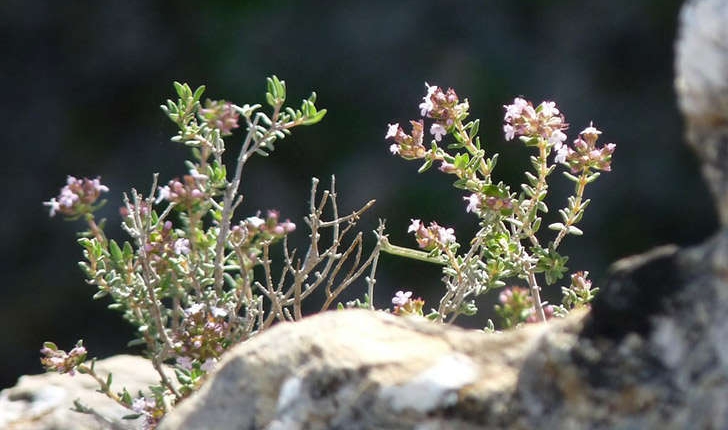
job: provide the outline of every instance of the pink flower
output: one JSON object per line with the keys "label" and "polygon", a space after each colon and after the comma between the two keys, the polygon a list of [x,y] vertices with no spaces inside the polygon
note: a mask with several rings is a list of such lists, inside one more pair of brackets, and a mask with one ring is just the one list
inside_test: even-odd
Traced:
{"label": "pink flower", "polygon": [[410,291],[405,292],[401,291],[397,291],[392,299],[392,303],[397,306],[403,306],[407,304],[407,303],[410,299],[412,295],[412,292]]}
{"label": "pink flower", "polygon": [[433,123],[430,129],[431,134],[434,135],[435,140],[439,142],[442,138],[444,136],[447,134],[447,130],[442,125],[438,123]]}
{"label": "pink flower", "polygon": [[513,104],[509,105],[504,105],[506,112],[504,119],[509,122],[510,121],[516,119],[520,117],[524,109],[528,108],[528,102],[522,98],[518,97],[514,99]]}
{"label": "pink flower", "polygon": [[444,173],[456,173],[457,171],[454,164],[444,161],[442,161],[440,166],[438,169]]}
{"label": "pink flower", "polygon": [[179,238],[181,239],[177,239],[174,243],[174,250],[177,255],[185,255],[189,254],[191,250],[190,247],[190,243],[188,239],[184,238]]}
{"label": "pink flower", "polygon": [[208,358],[200,367],[200,369],[206,372],[208,372],[212,371],[215,367],[217,363],[217,360],[212,358]]}
{"label": "pink flower", "polygon": [[188,357],[183,357],[177,357],[176,360],[176,364],[182,368],[188,371],[192,369],[192,360]]}
{"label": "pink flower", "polygon": [[508,141],[512,140],[515,136],[515,128],[511,125],[506,123],[503,127],[505,138]]}

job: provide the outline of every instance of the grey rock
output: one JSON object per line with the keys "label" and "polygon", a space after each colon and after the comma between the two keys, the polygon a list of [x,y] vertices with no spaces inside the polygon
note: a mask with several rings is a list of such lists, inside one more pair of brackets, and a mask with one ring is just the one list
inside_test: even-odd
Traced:
{"label": "grey rock", "polygon": [[[72,377],[66,374],[46,373],[47,374],[21,376],[16,386],[0,391],[0,428],[11,430],[71,430],[124,429],[137,429],[142,427],[142,420],[123,420],[120,418],[132,412],[120,406],[102,394],[95,391],[99,388],[95,381],[86,375],[77,374]],[[101,375],[113,373],[112,389],[126,387],[131,394],[140,391],[147,392],[148,386],[156,384],[159,377],[147,360],[141,357],[128,355],[119,355],[107,359],[96,361],[95,370]],[[103,418],[71,411],[75,399],[97,411]]]}
{"label": "grey rock", "polygon": [[[201,391],[184,402],[163,421],[161,429],[563,429],[728,429],[728,325],[722,318],[728,314],[728,228],[701,245],[686,249],[668,246],[616,263],[589,313],[572,315],[561,321],[493,335],[372,312],[346,311],[318,315],[294,324],[282,324],[233,349]],[[681,13],[676,62],[676,87],[687,128],[687,141],[698,153],[724,227],[728,227],[728,3],[723,0],[688,0]]]}
{"label": "grey rock", "polygon": [[728,4],[724,0],[698,0],[686,2],[681,11],[679,34],[676,46],[676,57],[675,61],[676,77],[675,85],[678,96],[679,105],[685,119],[687,143],[694,149],[701,159],[703,173],[714,196],[722,225],[728,226]]}

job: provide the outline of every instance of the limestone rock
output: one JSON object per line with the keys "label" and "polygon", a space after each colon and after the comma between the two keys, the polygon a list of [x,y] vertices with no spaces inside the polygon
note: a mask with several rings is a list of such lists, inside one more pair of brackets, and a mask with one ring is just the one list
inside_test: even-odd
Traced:
{"label": "limestone rock", "polygon": [[[143,420],[121,420],[122,416],[129,415],[130,411],[118,405],[102,394],[94,391],[99,388],[89,376],[77,374],[72,377],[65,374],[48,373],[38,375],[20,376],[17,386],[0,391],[0,428],[10,430],[68,430],[137,429],[141,428]],[[147,360],[137,356],[121,355],[97,361],[95,368],[99,374],[113,373],[113,381],[112,388],[126,387],[131,394],[141,390],[147,392],[147,387],[157,383],[159,377]],[[111,423],[92,416],[71,411],[75,399],[80,399],[84,405],[91,407],[105,417],[112,419]]]}
{"label": "limestone rock", "polygon": [[160,429],[465,429],[655,429],[728,429],[728,327],[721,318],[728,313],[728,232],[723,232],[704,245],[685,250],[669,247],[617,263],[592,312],[501,334],[490,334],[363,310],[336,311],[314,316],[300,322],[276,326],[230,351],[201,391],[185,401],[164,420]]}
{"label": "limestone rock", "polygon": [[574,315],[557,322],[494,335],[366,311],[344,311],[317,315],[297,323],[280,325],[231,350],[202,390],[182,403],[161,424],[162,430],[205,429],[517,429],[728,429],[728,325],[722,318],[728,314],[728,3],[724,0],[689,0],[683,8],[676,55],[676,87],[687,127],[687,140],[701,158],[704,173],[715,199],[724,230],[702,245],[687,249],[665,247],[616,263],[589,313]]}
{"label": "limestone rock", "polygon": [[679,34],[676,46],[676,84],[679,105],[686,121],[686,135],[688,144],[694,149],[701,159],[703,173],[714,196],[722,225],[728,227],[728,3],[723,0],[693,0],[686,3],[681,12]]}
{"label": "limestone rock", "polygon": [[163,424],[161,429],[203,429],[266,428],[273,429],[322,428],[361,429],[371,428],[404,429],[420,425],[438,429],[440,424],[462,421],[463,428],[471,428],[467,418],[447,417],[461,409],[465,413],[470,403],[483,407],[481,399],[489,399],[490,416],[495,417],[505,409],[518,379],[518,371],[529,351],[534,350],[547,326],[535,326],[506,335],[495,335],[436,324],[423,319],[402,318],[381,312],[348,310],[329,312],[313,316],[296,323],[280,324],[228,352],[212,380],[208,381],[199,394],[183,402]]}

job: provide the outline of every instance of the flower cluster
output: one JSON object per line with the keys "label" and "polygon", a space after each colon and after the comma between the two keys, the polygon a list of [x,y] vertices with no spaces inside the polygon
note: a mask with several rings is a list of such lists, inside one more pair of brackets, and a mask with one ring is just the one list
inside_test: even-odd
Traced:
{"label": "flower cluster", "polygon": [[169,181],[168,185],[159,188],[156,204],[164,200],[176,204],[181,207],[186,208],[192,208],[206,200],[205,184],[208,178],[206,175],[199,174],[194,168],[191,174],[182,176],[184,180],[180,181],[176,178]]}
{"label": "flower cluster", "polygon": [[423,144],[423,131],[424,123],[421,121],[410,121],[412,128],[411,135],[406,134],[398,123],[388,125],[388,130],[384,139],[391,139],[396,143],[390,144],[390,153],[397,154],[406,159],[420,159],[424,157],[427,151]]}
{"label": "flower cluster", "polygon": [[41,363],[47,371],[55,371],[59,373],[68,373],[74,376],[76,368],[86,360],[87,351],[80,340],[73,349],[69,353],[63,350],[59,350],[57,346],[52,342],[45,342],[40,352],[45,356],[41,358]]}
{"label": "flower cluster", "polygon": [[231,135],[233,130],[238,128],[239,113],[232,103],[221,100],[217,100],[213,101],[208,99],[205,104],[205,107],[200,109],[199,115],[207,124],[211,128],[219,130],[222,136],[227,136]]}
{"label": "flower cluster", "polygon": [[424,250],[429,251],[436,249],[445,249],[456,243],[456,238],[454,234],[454,229],[442,227],[433,221],[427,227],[418,219],[412,219],[407,232],[413,232],[419,247]]}
{"label": "flower cluster", "polygon": [[[492,174],[499,154],[488,156],[478,137],[479,120],[467,121],[470,106],[467,100],[461,103],[455,91],[426,84],[427,92],[419,106],[421,116],[434,121],[429,130],[433,137],[427,150],[418,139],[415,151],[398,124],[391,124],[384,138],[395,140],[389,150],[405,159],[424,159],[418,172],[423,172],[439,161],[439,171],[455,176],[454,187],[464,191],[465,211],[479,217],[479,228],[466,253],[459,255],[453,231],[432,223],[426,227],[418,220],[413,220],[407,232],[414,232],[418,247],[427,252],[386,244],[382,249],[388,253],[442,265],[446,290],[439,307],[431,313],[436,321],[452,321],[460,314],[471,315],[478,311],[473,297],[492,289],[501,288],[512,278],[527,282],[529,289],[507,290],[508,303],[502,303],[499,308],[511,325],[529,321],[546,321],[555,311],[540,299],[541,276],[549,286],[565,275],[567,258],[558,254],[557,249],[566,235],[581,235],[582,231],[577,227],[589,202],[584,197],[585,187],[600,176],[597,170],[609,171],[614,144],[596,148],[596,139],[601,132],[590,126],[581,133],[571,149],[566,143],[568,124],[554,101],[544,101],[537,105],[521,97],[515,98],[512,104],[505,105],[503,130],[507,141],[516,139],[537,152],[530,157],[533,170],[524,172],[527,182],[520,184],[519,192],[513,192],[510,186],[494,180]],[[542,216],[550,211],[545,201],[549,190],[548,179],[559,163],[571,170],[562,173],[576,184],[574,195],[568,197],[566,207],[557,211],[563,221],[549,224],[548,228],[557,232],[553,240],[547,242],[536,236],[541,226]],[[417,125],[419,139],[425,126],[425,119],[411,122]]]}
{"label": "flower cluster", "polygon": [[596,170],[607,171],[611,171],[611,158],[616,146],[614,143],[609,143],[599,148],[596,147],[596,142],[601,132],[591,124],[580,133],[578,138],[574,142],[574,150],[565,145],[559,149],[556,157],[556,161],[568,165],[572,173],[588,172],[592,169]]}
{"label": "flower cluster", "polygon": [[50,216],[54,216],[57,212],[69,217],[74,217],[93,212],[99,208],[103,203],[94,205],[102,193],[108,192],[109,188],[100,183],[100,178],[92,179],[85,178],[79,179],[69,175],[67,178],[67,184],[60,191],[59,195],[55,198],[43,203],[50,208]]}
{"label": "flower cluster", "polygon": [[531,102],[521,98],[515,98],[513,104],[504,106],[506,113],[504,118],[505,122],[503,128],[506,140],[510,141],[517,136],[530,140],[537,136],[549,143],[557,152],[568,137],[562,132],[568,128],[563,116],[553,101],[544,101],[534,109]]}
{"label": "flower cluster", "polygon": [[209,307],[200,303],[196,303],[184,310],[185,317],[179,330],[175,332],[173,343],[179,356],[176,363],[189,370],[193,364],[193,360],[201,364],[201,369],[205,371],[211,370],[229,342],[225,337],[230,326],[227,320],[228,312],[224,309],[212,306]]}
{"label": "flower cluster", "polygon": [[[325,296],[321,311],[331,307],[349,285],[362,278],[368,284],[368,297],[372,298],[380,247],[377,243],[365,259],[363,233],[353,231],[361,215],[375,204],[372,200],[349,214],[339,214],[334,176],[329,190],[318,191],[319,180],[313,177],[306,225],[310,231],[307,250],[289,249],[286,238],[297,226],[274,210],[240,220],[236,211],[244,200],[239,192],[244,164],[256,154],[268,155],[279,141],[290,135],[294,127],[317,124],[327,112],[315,106],[316,93],[303,100],[298,110],[286,105],[286,83],[274,76],[267,80],[266,102],[271,108],[267,114],[259,103],[239,106],[223,101],[200,102],[205,89],[175,82],[176,101],[168,100],[161,108],[179,130],[171,140],[191,149],[191,158],[185,161],[187,174],[159,187],[157,174],[148,196],[133,190],[123,195],[122,228],[130,240],[118,242],[105,236],[103,220],[97,224],[93,212],[101,206],[96,201],[107,189],[98,180],[69,178],[59,196],[44,203],[53,215],[60,213],[68,218],[82,218],[88,226],[79,239],[84,259],[79,263],[89,283],[98,287],[93,299],[109,298],[109,308],[119,311],[138,330],[130,344],[146,346],[146,354],[159,377],[158,384],[149,387],[150,397],[111,389],[112,376],[95,374],[93,361],[85,365],[86,351],[80,343],[68,354],[51,343],[44,343],[42,363],[49,370],[84,373],[96,381],[100,392],[123,407],[135,412],[126,419],[143,415],[150,430],[176,404],[196,390],[227,348],[267,329],[279,321],[296,321],[304,317],[304,298]],[[245,133],[232,164],[226,164],[225,136],[244,125]],[[407,138],[410,145],[422,144],[422,125],[418,136]],[[75,410],[84,413],[97,413],[77,401]],[[176,362],[173,375],[161,364]],[[284,242],[280,253],[271,247],[277,242]],[[372,300],[366,299],[366,308],[373,309]],[[382,238],[383,223],[375,232]]]}
{"label": "flower cluster", "polygon": [[278,210],[268,210],[265,219],[260,217],[260,214],[253,216],[247,218],[231,228],[231,242],[235,247],[246,248],[254,247],[264,241],[273,242],[279,240],[296,229],[296,224],[287,219],[283,221],[279,220],[280,216]]}
{"label": "flower cluster", "polygon": [[[495,312],[500,319],[503,326],[507,328],[514,327],[523,323],[533,323],[540,322],[536,314],[533,299],[528,288],[514,287],[504,288],[500,293],[498,299],[499,304],[494,305]],[[544,310],[547,320],[554,316],[554,307],[551,305],[545,305]]]}
{"label": "flower cluster", "polygon": [[401,291],[397,291],[395,295],[392,299],[392,304],[395,305],[393,313],[400,316],[411,315],[423,316],[423,309],[425,302],[420,298],[412,299],[412,292],[410,291],[405,292]]}
{"label": "flower cluster", "polygon": [[592,287],[592,282],[588,279],[589,271],[580,271],[571,275],[571,283],[569,287],[562,287],[562,305],[556,306],[556,315],[561,316],[565,316],[571,310],[577,308],[590,308],[591,302],[600,289]]}
{"label": "flower cluster", "polygon": [[163,403],[158,398],[149,398],[144,396],[140,396],[132,401],[130,409],[140,416],[143,416],[145,420],[143,430],[154,429],[159,423],[166,413]]}

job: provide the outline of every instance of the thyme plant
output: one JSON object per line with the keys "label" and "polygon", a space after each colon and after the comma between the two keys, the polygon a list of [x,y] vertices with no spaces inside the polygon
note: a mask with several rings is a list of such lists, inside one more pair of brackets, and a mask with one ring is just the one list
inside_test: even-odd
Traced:
{"label": "thyme plant", "polygon": [[[98,382],[100,392],[130,411],[128,419],[142,418],[147,428],[152,428],[181,400],[198,388],[226,350],[280,321],[297,321],[303,317],[302,302],[323,289],[322,311],[332,308],[343,291],[362,277],[368,289],[362,299],[336,306],[372,308],[379,251],[442,265],[445,288],[438,307],[427,315],[436,322],[452,322],[460,315],[476,314],[475,297],[495,289],[501,289],[495,312],[505,328],[567,314],[574,307],[587,306],[597,292],[583,271],[572,274],[561,305],[549,305],[540,298],[541,284],[552,285],[565,275],[567,258],[557,252],[566,236],[583,234],[578,225],[590,200],[584,198],[585,187],[599,177],[601,171],[609,171],[614,144],[596,147],[601,132],[591,125],[580,132],[572,146],[565,144],[567,123],[553,101],[535,105],[519,97],[506,107],[503,130],[507,141],[517,139],[536,153],[530,157],[533,170],[525,172],[526,181],[517,191],[492,176],[499,155],[488,155],[478,136],[479,120],[469,120],[469,101],[460,101],[454,90],[429,85],[420,107],[421,119],[410,121],[411,132],[407,134],[399,124],[389,124],[385,137],[392,141],[389,151],[405,159],[422,161],[421,173],[437,163],[440,171],[454,177],[454,186],[464,193],[465,210],[477,217],[479,229],[463,250],[452,228],[414,218],[409,226],[420,250],[390,244],[382,221],[375,232],[377,243],[368,253],[363,250],[363,233],[353,231],[360,216],[374,204],[374,199],[349,214],[340,213],[333,176],[328,190],[319,191],[319,179],[313,178],[309,199],[309,214],[304,220],[309,231],[308,248],[303,254],[289,248],[288,237],[298,226],[274,210],[238,218],[236,214],[244,198],[238,192],[245,164],[255,154],[266,156],[296,127],[317,124],[327,112],[316,108],[315,92],[296,109],[286,106],[286,83],[273,76],[267,80],[266,102],[271,112],[263,113],[261,104],[239,106],[224,100],[201,100],[205,87],[193,90],[186,84],[175,83],[176,101],[169,100],[161,108],[179,130],[171,140],[190,149],[191,158],[185,162],[187,173],[160,186],[156,174],[146,196],[134,189],[123,195],[122,227],[131,240],[118,242],[105,236],[103,220],[97,222],[94,214],[105,202],[100,196],[110,190],[98,179],[68,177],[58,196],[44,203],[54,214],[85,221],[86,227],[78,240],[85,258],[80,264],[88,283],[98,287],[94,298],[110,297],[110,306],[137,328],[138,337],[129,343],[142,345],[160,380],[144,394],[112,389],[113,375],[98,375],[81,340],[67,353],[51,342],[44,342],[42,364],[51,372],[88,374]],[[561,220],[547,226],[554,233],[549,240],[537,236],[547,210],[548,178],[560,165],[576,189],[559,212]],[[424,301],[410,292],[398,291],[392,300],[395,315],[423,315]],[[226,143],[242,125],[245,131],[230,171],[224,161]],[[274,246],[280,246],[280,272],[274,276]],[[77,412],[99,414],[76,400]],[[425,147],[425,121],[430,122],[431,143]]]}
{"label": "thyme plant", "polygon": [[[97,179],[69,177],[58,197],[46,202],[52,216],[58,213],[70,219],[82,219],[88,226],[79,239],[85,261],[79,263],[89,283],[99,288],[94,298],[111,298],[110,308],[120,311],[125,319],[137,327],[138,337],[129,344],[142,344],[160,380],[147,394],[112,390],[112,375],[103,377],[95,372],[93,360],[86,364],[86,350],[81,340],[68,354],[51,342],[44,343],[42,363],[47,369],[65,373],[90,374],[108,397],[130,410],[129,419],[143,418],[150,429],[178,402],[198,388],[225,350],[271,326],[275,321],[294,321],[303,318],[302,302],[322,288],[325,299],[319,310],[327,310],[347,287],[367,272],[368,296],[372,298],[379,245],[364,257],[362,233],[353,231],[360,216],[374,204],[373,200],[349,214],[340,213],[333,176],[328,190],[319,191],[319,179],[313,178],[310,195],[310,214],[304,219],[310,232],[308,249],[300,255],[289,249],[287,238],[298,227],[273,209],[240,219],[234,216],[243,199],[238,190],[246,162],[255,154],[265,156],[274,150],[274,144],[289,135],[295,127],[317,124],[327,112],[315,107],[315,92],[296,109],[286,106],[286,83],[273,76],[267,80],[266,101],[272,111],[266,115],[259,104],[239,106],[223,100],[201,100],[205,87],[193,90],[186,84],[174,83],[178,98],[163,105],[162,110],[179,128],[172,140],[191,149],[191,159],[186,162],[187,174],[159,186],[156,174],[147,196],[133,189],[123,196],[122,227],[132,240],[120,243],[105,236],[103,221],[97,222],[93,213],[105,203],[98,198],[110,190]],[[227,139],[244,123],[245,132],[230,175],[223,159]],[[275,277],[271,249],[278,243],[282,244],[282,270]],[[96,412],[76,401],[76,410],[87,413]],[[174,376],[162,365],[166,363],[174,364]],[[331,237],[325,244],[322,237]]]}
{"label": "thyme plant", "polygon": [[[478,136],[480,120],[469,121],[469,103],[467,99],[461,102],[455,91],[426,84],[427,92],[419,106],[422,119],[410,121],[411,131],[408,135],[398,123],[389,124],[385,137],[392,141],[390,151],[404,159],[424,161],[418,172],[424,172],[438,162],[440,172],[454,176],[454,187],[465,192],[466,211],[477,216],[480,228],[472,239],[467,241],[469,248],[462,252],[453,230],[432,222],[427,225],[419,219],[413,219],[407,231],[414,234],[419,250],[391,245],[384,237],[382,250],[389,253],[443,265],[445,291],[437,309],[433,309],[428,316],[437,321],[453,322],[460,314],[473,315],[478,311],[474,298],[490,290],[504,287],[509,280],[520,279],[527,285],[529,294],[525,294],[519,289],[508,289],[499,296],[501,304],[495,308],[506,327],[529,321],[544,321],[556,312],[563,316],[570,308],[587,304],[596,292],[586,278],[588,271],[574,274],[571,286],[563,289],[565,301],[558,309],[542,301],[540,295],[542,280],[549,286],[565,276],[567,258],[557,252],[566,235],[581,235],[582,231],[577,227],[590,200],[584,198],[585,187],[600,176],[600,171],[609,171],[615,145],[610,143],[598,148],[596,144],[601,132],[592,125],[581,131],[571,147],[565,143],[568,124],[554,102],[547,100],[536,106],[522,98],[516,98],[512,104],[505,106],[503,130],[507,141],[516,139],[536,152],[530,158],[533,170],[525,172],[527,182],[520,185],[519,192],[492,177],[499,154],[488,156]],[[566,206],[558,211],[562,221],[547,225],[556,235],[547,242],[537,236],[544,216],[549,211],[546,201],[549,189],[548,179],[558,166],[565,167],[564,175],[575,184],[574,194],[568,198]],[[424,143],[425,119],[431,122],[429,129],[432,139],[428,147]],[[402,308],[401,296],[395,304]]]}

